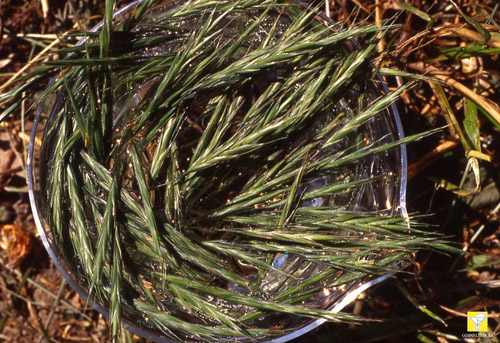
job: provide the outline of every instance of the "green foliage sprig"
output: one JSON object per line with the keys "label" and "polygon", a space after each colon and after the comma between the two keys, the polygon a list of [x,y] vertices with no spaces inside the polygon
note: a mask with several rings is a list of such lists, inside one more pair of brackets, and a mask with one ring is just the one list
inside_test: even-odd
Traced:
{"label": "green foliage sprig", "polygon": [[[378,34],[390,28],[370,26],[336,28],[321,18],[315,8],[307,8],[290,1],[253,0],[219,1],[197,0],[189,1],[144,1],[113,22],[113,1],[107,1],[105,18],[99,35],[90,32],[80,45],[60,51],[65,56],[26,76],[25,83],[0,100],[14,102],[0,117],[4,120],[20,103],[23,92],[52,78],[52,82],[42,96],[42,102],[55,95],[56,105],[41,111],[53,111],[44,128],[39,184],[44,216],[58,254],[67,261],[79,283],[89,292],[90,298],[108,308],[115,337],[123,317],[174,339],[226,339],[246,336],[256,338],[285,334],[306,322],[299,317],[354,322],[361,318],[327,310],[348,286],[398,269],[401,262],[422,248],[446,248],[443,240],[413,227],[393,207],[399,196],[378,194],[380,189],[399,190],[397,169],[398,146],[419,137],[394,140],[388,107],[406,87],[380,96],[370,76]],[[352,41],[363,36],[365,43],[359,47]]]}

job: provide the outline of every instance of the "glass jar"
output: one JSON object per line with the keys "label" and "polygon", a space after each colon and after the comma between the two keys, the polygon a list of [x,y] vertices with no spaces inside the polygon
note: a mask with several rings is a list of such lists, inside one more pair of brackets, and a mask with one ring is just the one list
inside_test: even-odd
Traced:
{"label": "glass jar", "polygon": [[[115,27],[127,27],[128,37],[118,30],[112,36],[112,56],[116,61],[110,76],[112,107],[109,129],[98,126],[104,132],[103,147],[92,145],[90,131],[80,137],[76,130],[80,114],[91,127],[91,92],[86,88],[92,81],[97,88],[103,82],[97,74],[81,82],[73,79],[41,102],[35,119],[29,149],[28,181],[32,208],[41,239],[55,264],[75,290],[100,312],[109,317],[110,298],[88,295],[92,285],[89,275],[92,271],[82,246],[86,242],[96,251],[112,187],[111,179],[116,165],[130,165],[120,176],[118,204],[121,208],[116,218],[121,245],[128,257],[121,262],[128,278],[121,283],[132,289],[121,305],[121,321],[124,327],[141,336],[159,342],[173,342],[177,336],[188,341],[202,338],[159,324],[146,315],[141,303],[178,320],[211,329],[221,323],[201,311],[187,310],[180,300],[183,289],[164,286],[176,278],[193,276],[181,274],[184,268],[165,265],[145,247],[154,249],[155,233],[162,235],[160,251],[177,254],[173,259],[194,266],[187,270],[198,278],[205,277],[190,294],[235,319],[246,318],[245,327],[255,329],[253,336],[212,335],[206,340],[285,342],[308,332],[326,321],[277,311],[257,311],[247,304],[203,292],[203,282],[212,283],[224,294],[243,298],[253,297],[261,302],[278,301],[306,283],[303,307],[338,313],[366,289],[388,278],[400,266],[396,261],[383,276],[348,279],[345,271],[324,263],[311,261],[292,249],[263,253],[250,247],[229,252],[233,243],[238,244],[258,224],[244,223],[228,215],[245,196],[249,183],[259,176],[269,187],[261,193],[261,201],[246,202],[246,212],[255,211],[255,217],[275,218],[274,230],[278,232],[292,221],[290,216],[279,219],[287,203],[287,196],[294,187],[296,195],[291,198],[289,212],[331,209],[344,213],[361,212],[405,216],[406,154],[404,145],[361,156],[335,167],[335,163],[354,152],[383,146],[404,138],[396,106],[390,104],[368,120],[359,120],[359,113],[388,91],[381,79],[358,78],[345,83],[350,88],[340,90],[322,103],[314,97],[310,108],[316,112],[309,118],[299,118],[292,132],[281,132],[279,123],[286,123],[286,117],[308,100],[304,90],[325,74],[311,72],[312,78],[298,78],[294,84],[286,84],[298,69],[331,63],[331,75],[359,47],[352,38],[340,39],[314,61],[305,55],[291,64],[280,63],[257,72],[239,62],[263,48],[279,44],[296,21],[295,17],[310,10],[298,4],[254,6],[250,9],[234,8],[226,13],[207,2],[205,11],[193,13],[184,1],[161,1],[138,20],[130,20],[142,2],[135,2],[114,14]],[[186,77],[202,70],[208,77],[181,90],[190,93],[179,104],[169,99],[175,95],[177,84],[161,99],[166,105],[141,118],[155,102],[157,91],[168,83],[165,76],[185,49],[209,21],[217,21],[210,41],[180,68],[187,68]],[[218,160],[205,159],[206,165],[193,165],[190,160],[204,155],[198,148],[204,133],[215,128],[224,130],[219,145],[228,149],[239,147],[238,156],[227,154]],[[269,120],[262,108],[277,109],[272,102],[260,108],[256,105],[277,84],[288,88],[275,96],[298,103],[285,105],[285,113]],[[182,249],[192,249],[191,243],[200,248],[200,260],[210,253],[219,258],[221,265],[211,259],[202,260],[214,266],[204,269],[201,261],[183,260]],[[230,99],[238,108],[233,117],[213,127],[219,104]],[[325,25],[333,36],[343,31],[318,12],[308,25]],[[282,161],[288,162],[306,146],[314,147],[295,163],[293,177],[288,177]],[[152,227],[159,223],[160,229],[142,228],[149,218],[133,212],[144,207],[145,197],[151,204]],[[237,82],[224,78],[223,67],[239,66]],[[332,229],[332,234],[353,237],[360,234],[353,229]],[[226,263],[239,279],[234,281],[219,270]],[[134,77],[157,58],[164,58],[150,72]],[[100,287],[109,292],[113,287],[109,270]],[[243,134],[250,114],[263,117],[259,120],[248,120],[253,136]],[[91,36],[77,45],[90,48],[97,41]],[[170,192],[179,192],[176,204],[169,203]],[[162,151],[173,144],[169,157],[160,159]],[[214,66],[209,68],[204,65],[207,56],[213,56]],[[268,139],[260,140],[259,132],[272,131]],[[173,180],[179,180],[179,189],[168,190]],[[56,183],[55,176],[65,174],[66,182]],[[82,218],[97,218],[95,222],[75,223]],[[183,247],[172,246],[172,235],[182,243]],[[105,265],[112,268],[112,258],[104,255]],[[148,235],[137,249],[133,241]],[[83,237],[75,225],[85,225]],[[98,171],[89,161],[99,161]],[[183,211],[174,212],[182,200]],[[212,181],[221,178],[218,190]],[[75,196],[82,197],[81,203],[73,201]],[[368,261],[378,258],[374,255],[365,257]],[[156,42],[144,47],[147,39]],[[137,278],[133,279],[130,270],[135,270]],[[314,144],[320,136],[323,145]],[[354,128],[344,129],[357,120]],[[161,63],[172,64],[163,70]],[[325,192],[336,184],[338,189]],[[72,99],[70,93],[77,94],[78,99]],[[241,41],[248,29],[252,32]],[[61,79],[56,77],[49,88]],[[147,183],[146,191],[140,182]],[[80,105],[80,113],[73,108]]]}

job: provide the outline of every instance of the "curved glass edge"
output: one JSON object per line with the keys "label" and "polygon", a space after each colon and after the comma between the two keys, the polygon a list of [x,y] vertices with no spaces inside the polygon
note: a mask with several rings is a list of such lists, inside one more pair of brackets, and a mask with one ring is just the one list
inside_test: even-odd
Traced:
{"label": "curved glass edge", "polygon": [[[398,147],[400,154],[400,173],[399,200],[399,205],[398,205],[401,216],[407,220],[409,220],[409,216],[406,205],[406,199],[407,181],[408,183],[407,174],[407,155],[406,144],[402,144]],[[395,103],[392,103],[389,108],[396,126],[396,131],[397,137],[400,141],[405,138],[404,131],[401,119]],[[387,85],[380,75],[378,75],[379,81],[380,79],[380,84],[385,93],[389,92]]]}
{"label": "curved glass edge", "polygon": [[[373,286],[386,280],[397,273],[393,272],[358,285],[353,289],[346,293],[341,301],[333,306],[329,311],[336,314],[356,300],[360,294]],[[409,217],[406,205],[407,175],[407,156],[406,145],[403,144],[398,147],[400,155],[400,170],[399,201],[398,208],[400,215],[408,221]],[[327,321],[324,319],[318,319],[292,333],[266,341],[264,343],[283,343],[299,337],[324,324]],[[400,116],[395,103],[392,103],[388,109],[394,122],[397,139],[402,140],[405,136]],[[379,74],[377,77],[380,81],[380,85],[385,94],[389,91],[386,83]]]}
{"label": "curved glass edge", "polygon": [[[38,106],[36,115],[34,120],[28,148],[27,175],[28,190],[30,202],[36,226],[45,248],[53,262],[57,268],[72,288],[86,301],[95,309],[108,319],[110,312],[88,297],[88,295],[70,275],[61,263],[60,259],[52,248],[46,233],[38,208],[35,194],[33,161],[37,128],[45,101],[42,101]],[[393,272],[358,285],[353,289],[345,294],[340,302],[334,305],[330,310],[333,313],[337,313],[356,300],[361,293],[375,285],[384,281],[393,276],[396,272]],[[406,146],[403,144],[398,147],[400,154],[400,168],[399,205],[398,205],[400,213],[404,218],[408,218],[408,214],[406,206],[407,171],[407,159]],[[124,328],[141,337],[160,343],[173,343],[177,341],[160,337],[155,333],[145,328],[141,328],[125,319],[123,319],[121,324]],[[325,323],[326,319],[319,319],[300,328],[294,332],[283,336],[263,341],[265,343],[283,343],[299,337],[307,333]],[[402,123],[396,106],[394,103],[389,106],[389,111],[394,121],[397,137],[400,140],[404,138],[404,133]],[[136,0],[115,12],[114,17],[118,16],[146,0]],[[384,92],[389,92],[386,84],[380,76],[377,77]],[[100,22],[89,31],[95,32],[103,25]],[[82,45],[86,38],[82,38],[76,45]],[[243,341],[249,338],[236,338],[237,341]]]}
{"label": "curved glass edge", "polygon": [[[375,285],[391,277],[396,273],[390,273],[371,280],[365,283],[359,285],[355,288],[344,295],[343,299],[332,308],[329,312],[337,313],[356,300],[359,295],[368,289]],[[290,334],[267,341],[264,343],[283,343],[288,341],[299,337],[307,333],[323,324],[328,320],[324,319],[319,319],[315,321]]]}
{"label": "curved glass edge", "polygon": [[[37,129],[42,113],[42,109],[46,100],[42,100],[38,107],[33,123],[28,149],[27,170],[27,177],[29,200],[37,230],[45,248],[51,259],[56,267],[71,287],[90,305],[109,320],[109,311],[90,298],[85,290],[82,289],[78,282],[74,280],[68,272],[66,267],[61,263],[61,258],[54,249],[45,229],[46,224],[42,222],[42,217],[39,211],[39,207],[37,201],[35,177],[35,170],[33,165],[34,159],[35,145],[37,134]],[[146,339],[160,343],[173,343],[177,341],[161,338],[155,333],[150,330],[140,327],[124,318],[121,324],[124,328],[133,333]],[[48,85],[53,83],[53,79]]]}
{"label": "curved glass edge", "polygon": [[[44,223],[42,223],[42,217],[38,210],[39,208],[37,202],[34,175],[35,171],[33,166],[38,124],[42,115],[42,111],[45,104],[45,98],[38,105],[32,128],[28,147],[27,170],[27,179],[29,199],[36,227],[45,248],[51,259],[56,267],[71,287],[91,306],[104,316],[109,319],[109,311],[94,301],[88,296],[87,292],[82,289],[78,282],[73,279],[61,262],[61,259],[53,249],[46,232]],[[137,325],[123,318],[121,326],[133,333],[146,339],[160,343],[173,343],[177,341],[158,337],[158,335],[147,329],[138,327]],[[121,15],[135,6],[146,0],[136,0],[115,12],[114,17]],[[89,31],[94,32],[103,26],[100,22]],[[84,43],[85,38],[81,38],[76,45],[80,45]],[[49,88],[55,79],[52,79],[49,83]]]}

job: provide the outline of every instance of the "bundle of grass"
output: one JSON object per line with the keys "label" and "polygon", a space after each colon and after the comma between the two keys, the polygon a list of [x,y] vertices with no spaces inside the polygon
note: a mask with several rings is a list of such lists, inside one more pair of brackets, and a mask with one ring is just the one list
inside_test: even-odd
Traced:
{"label": "bundle of grass", "polygon": [[[113,18],[113,2],[108,0],[102,28],[87,34],[81,44],[63,51],[65,57],[50,63],[28,76],[26,83],[3,99],[15,102],[1,117],[5,117],[19,102],[23,91],[52,77],[52,81],[43,96],[31,142],[30,180],[33,204],[49,250],[73,284],[89,297],[89,301],[109,313],[115,338],[121,322],[167,339],[198,340],[264,340],[287,335],[315,320],[359,322],[358,317],[329,311],[353,287],[376,276],[392,273],[419,248],[440,247],[441,240],[408,226],[407,218],[398,210],[404,186],[401,145],[415,138],[400,139],[389,106],[405,88],[384,95],[371,76],[376,37],[389,27],[362,26],[345,29],[335,28],[314,8],[292,1],[271,0],[173,1],[144,1]],[[352,40],[362,35],[366,43],[358,47]]]}

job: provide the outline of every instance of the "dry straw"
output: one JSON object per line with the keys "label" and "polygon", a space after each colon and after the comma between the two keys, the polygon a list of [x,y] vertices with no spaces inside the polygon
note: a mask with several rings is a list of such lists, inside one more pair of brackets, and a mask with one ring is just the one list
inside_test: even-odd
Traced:
{"label": "dry straw", "polygon": [[[442,240],[413,227],[393,210],[353,211],[360,195],[381,184],[394,186],[394,175],[382,166],[380,174],[368,173],[368,165],[418,136],[395,141],[386,136],[375,138],[373,125],[405,88],[374,98],[370,62],[376,58],[377,37],[391,26],[358,26],[341,29],[326,25],[315,9],[287,1],[256,0],[198,1],[144,1],[126,14],[127,18],[113,23],[114,1],[107,1],[104,23],[99,32],[89,32],[81,45],[59,51],[63,57],[44,65],[24,78],[24,83],[0,100],[13,103],[0,117],[4,120],[21,103],[23,92],[53,78],[41,101],[56,95],[57,101],[45,130],[40,181],[46,220],[56,247],[92,299],[108,308],[115,338],[123,317],[173,339],[218,339],[247,336],[256,339],[289,333],[302,317],[335,321],[357,322],[362,319],[348,314],[332,313],[324,307],[335,302],[328,292],[391,271],[420,248],[445,249]],[[355,47],[351,40],[361,37],[365,43]]]}

